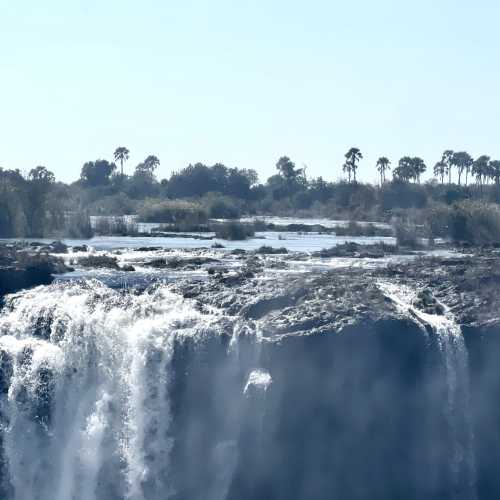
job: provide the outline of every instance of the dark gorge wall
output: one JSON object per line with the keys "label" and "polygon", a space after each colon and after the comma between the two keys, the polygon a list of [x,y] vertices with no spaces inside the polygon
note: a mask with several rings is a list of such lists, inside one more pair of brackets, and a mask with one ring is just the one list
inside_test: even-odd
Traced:
{"label": "dark gorge wall", "polygon": [[496,473],[500,457],[499,409],[500,373],[496,368],[500,346],[500,330],[464,330],[469,355],[471,392],[456,365],[462,358],[449,354],[461,344],[413,321],[391,313],[382,319],[361,318],[341,328],[327,325],[278,337],[267,331],[266,322],[259,325],[229,315],[211,322],[182,300],[159,287],[150,292],[135,295],[114,291],[98,284],[52,285],[44,291],[30,292],[0,313],[0,417],[2,446],[0,498],[8,500],[257,500],[309,500],[474,499],[476,475],[478,499],[500,498],[500,481]]}
{"label": "dark gorge wall", "polygon": [[471,386],[471,411],[474,427],[474,434],[477,475],[477,490],[479,499],[493,499],[500,498],[500,477],[499,473],[500,455],[500,328],[496,326],[486,327],[464,327],[463,332],[469,355],[469,366]]}
{"label": "dark gorge wall", "polygon": [[[256,388],[240,398],[247,373],[255,364],[255,347],[252,342],[240,343],[240,363],[228,362],[224,344],[197,346],[176,355],[176,381],[172,400],[175,443],[173,454],[176,500],[192,500],[209,498],[289,500],[341,498],[345,499],[439,499],[470,498],[469,486],[453,475],[451,456],[456,452],[447,414],[447,384],[442,354],[432,333],[426,333],[412,321],[388,320],[348,327],[340,332],[328,331],[315,335],[292,335],[277,342],[264,341],[261,348],[259,366],[271,373],[272,383],[267,390]],[[227,496],[220,496],[221,476],[227,471]]]}

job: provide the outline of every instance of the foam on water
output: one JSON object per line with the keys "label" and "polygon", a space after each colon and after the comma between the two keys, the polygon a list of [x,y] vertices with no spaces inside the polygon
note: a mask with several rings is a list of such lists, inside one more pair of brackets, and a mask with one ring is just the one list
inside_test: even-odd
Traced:
{"label": "foam on water", "polygon": [[251,372],[249,376],[246,384],[244,389],[244,393],[246,393],[252,388],[256,388],[261,390],[266,391],[272,382],[272,378],[269,372],[260,369],[256,369]]}

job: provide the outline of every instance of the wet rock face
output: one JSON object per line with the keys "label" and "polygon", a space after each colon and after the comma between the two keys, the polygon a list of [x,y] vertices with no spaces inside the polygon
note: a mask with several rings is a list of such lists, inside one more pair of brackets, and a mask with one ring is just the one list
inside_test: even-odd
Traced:
{"label": "wet rock face", "polygon": [[444,308],[436,299],[432,294],[430,289],[427,288],[419,292],[418,292],[416,300],[412,303],[415,307],[428,314],[435,315],[444,315]]}
{"label": "wet rock face", "polygon": [[66,272],[70,270],[60,258],[53,256],[46,252],[63,253],[67,251],[67,246],[59,242],[55,242],[50,245],[33,244],[29,246],[21,244],[0,244],[0,300],[4,295],[35,286],[49,284],[53,281],[53,274]]}
{"label": "wet rock face", "polygon": [[[176,437],[171,461],[176,464],[172,481],[176,500],[196,500],[222,498],[233,500],[295,500],[339,498],[346,499],[455,499],[448,468],[453,441],[443,410],[446,387],[442,361],[435,339],[429,338],[422,329],[410,321],[392,319],[361,324],[323,334],[290,336],[279,342],[264,342],[258,358],[254,343],[243,340],[238,347],[238,362],[229,355],[225,341],[212,339],[201,345],[183,344],[175,352],[175,381],[172,395],[172,434]],[[265,388],[256,388],[244,394],[243,388],[257,361],[272,382]]]}
{"label": "wet rock face", "polygon": [[498,465],[500,461],[500,406],[499,402],[500,386],[500,372],[499,368],[500,350],[500,330],[499,326],[483,327],[469,327],[463,329],[469,357],[470,382],[471,386],[471,406],[474,429],[474,434],[478,483],[478,499],[500,498],[500,482],[498,474]]}
{"label": "wet rock face", "polygon": [[53,267],[49,264],[40,264],[35,266],[31,266],[19,269],[14,267],[0,268],[0,298],[5,295],[23,289],[44,284],[50,284],[53,280]]}

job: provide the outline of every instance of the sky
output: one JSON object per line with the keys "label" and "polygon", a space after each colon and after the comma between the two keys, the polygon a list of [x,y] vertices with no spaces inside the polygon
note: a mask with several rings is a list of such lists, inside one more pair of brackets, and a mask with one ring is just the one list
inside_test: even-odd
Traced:
{"label": "sky", "polygon": [[277,159],[286,154],[300,167],[307,165],[307,176],[338,180],[345,153],[352,146],[360,148],[364,156],[359,168],[359,178],[373,183],[378,178],[374,165],[379,156],[388,156],[394,165],[402,155],[422,156],[430,171],[444,149],[465,150],[475,157],[483,153],[500,160],[500,3],[496,0],[362,0],[204,0],[15,0],[0,0],[0,167],[27,170],[43,164],[64,181],[77,180],[83,162],[100,158],[112,160],[114,148],[125,145],[132,152],[124,170],[129,173],[150,153],[160,157],[159,179],[195,162],[257,169],[262,181],[274,173]]}

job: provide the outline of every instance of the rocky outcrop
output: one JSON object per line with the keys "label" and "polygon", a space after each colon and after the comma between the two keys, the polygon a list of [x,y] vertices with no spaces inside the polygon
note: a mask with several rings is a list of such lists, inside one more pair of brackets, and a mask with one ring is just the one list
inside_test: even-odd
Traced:
{"label": "rocky outcrop", "polygon": [[119,269],[118,262],[116,257],[102,254],[103,255],[89,255],[84,257],[80,257],[77,261],[77,264],[83,267],[88,268],[100,269],[103,268],[118,270]]}
{"label": "rocky outcrop", "polygon": [[15,292],[27,288],[52,283],[54,274],[67,272],[70,270],[62,260],[49,254],[47,248],[63,251],[62,247],[55,242],[52,246],[48,247],[25,246],[21,244],[4,245],[0,245],[0,299],[6,294]]}

